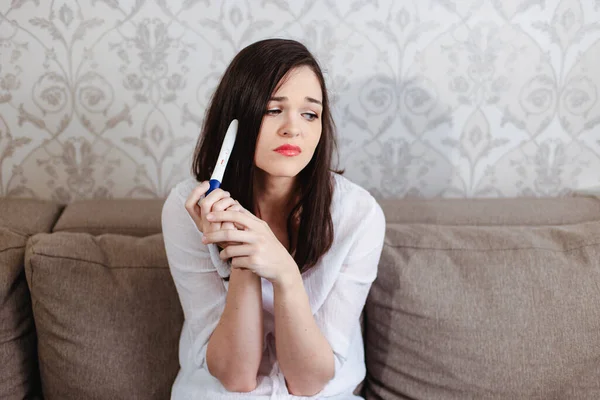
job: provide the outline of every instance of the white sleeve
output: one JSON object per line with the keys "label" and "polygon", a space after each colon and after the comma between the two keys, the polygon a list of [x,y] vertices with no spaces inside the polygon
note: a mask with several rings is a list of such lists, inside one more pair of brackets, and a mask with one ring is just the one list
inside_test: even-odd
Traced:
{"label": "white sleeve", "polygon": [[[216,327],[224,309],[227,291],[221,275],[228,276],[228,271],[222,270],[228,266],[220,260],[216,248],[210,251],[208,246],[201,242],[202,234],[198,229],[185,208],[185,198],[181,195],[176,187],[171,191],[162,208],[162,229],[165,248],[170,270],[182,307],[187,326],[191,335],[190,340],[191,344],[190,353],[185,355],[180,361],[189,360],[196,366],[200,368],[204,367],[206,355],[206,349],[210,336]],[[215,265],[214,254],[221,264]]]}
{"label": "white sleeve", "polygon": [[325,301],[315,315],[315,321],[328,341],[334,354],[336,375],[346,360],[353,335],[356,331],[355,327],[358,322],[371,286],[377,275],[377,269],[382,250],[385,232],[385,218],[381,207],[373,200],[374,205],[367,214],[359,225],[352,244],[351,250],[341,266],[340,273]]}

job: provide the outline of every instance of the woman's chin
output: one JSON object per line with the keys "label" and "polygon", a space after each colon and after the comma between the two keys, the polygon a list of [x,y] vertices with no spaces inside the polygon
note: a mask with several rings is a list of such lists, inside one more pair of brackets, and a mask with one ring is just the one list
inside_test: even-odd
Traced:
{"label": "woman's chin", "polygon": [[269,164],[266,168],[260,168],[267,176],[281,178],[293,178],[297,176],[301,171],[304,166],[298,165],[290,165],[290,163],[282,163],[274,162]]}
{"label": "woman's chin", "polygon": [[271,171],[265,171],[267,176],[271,178],[283,179],[285,178],[290,179],[294,178],[298,175],[300,171],[298,170],[290,171],[275,170]]}

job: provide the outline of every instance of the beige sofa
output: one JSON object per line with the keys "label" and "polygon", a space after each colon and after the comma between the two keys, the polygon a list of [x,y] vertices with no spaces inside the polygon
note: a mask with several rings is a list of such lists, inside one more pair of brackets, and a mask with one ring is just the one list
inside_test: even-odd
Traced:
{"label": "beige sofa", "polygon": [[[366,399],[600,399],[600,201],[589,196],[554,199],[460,200],[382,200],[387,219],[387,233],[379,273],[368,299],[364,314],[365,346],[368,373],[362,390]],[[0,199],[0,398],[8,400],[43,398],[50,400],[169,399],[170,386],[178,370],[178,339],[183,317],[164,253],[160,224],[161,200],[100,200],[79,202],[68,205],[26,199]]]}

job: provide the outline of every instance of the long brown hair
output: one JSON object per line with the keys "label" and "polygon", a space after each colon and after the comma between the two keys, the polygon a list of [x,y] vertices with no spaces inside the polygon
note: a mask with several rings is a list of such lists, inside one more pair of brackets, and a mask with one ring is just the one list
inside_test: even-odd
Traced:
{"label": "long brown hair", "polygon": [[256,168],[254,162],[257,139],[268,102],[281,80],[291,69],[302,66],[310,67],[319,80],[322,91],[322,133],[312,159],[297,177],[300,197],[287,219],[288,236],[292,247],[292,232],[295,217],[299,215],[298,238],[294,248],[289,249],[301,271],[305,271],[315,265],[319,259],[332,245],[334,232],[330,209],[333,193],[332,173],[342,173],[332,169],[332,155],[336,148],[334,123],[332,117],[323,74],[316,60],[304,45],[296,41],[283,39],[266,39],[250,45],[239,52],[227,68],[212,98],[206,113],[201,133],[194,153],[192,171],[198,182],[210,179],[227,128],[232,118],[240,121],[237,136],[221,186],[247,210],[254,212],[254,193],[253,180]]}

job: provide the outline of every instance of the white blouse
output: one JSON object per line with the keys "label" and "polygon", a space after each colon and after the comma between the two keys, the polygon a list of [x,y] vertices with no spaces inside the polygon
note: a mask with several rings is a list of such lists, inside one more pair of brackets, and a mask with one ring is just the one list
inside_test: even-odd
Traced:
{"label": "white blouse", "polygon": [[172,388],[171,400],[226,400],[237,399],[256,400],[279,399],[360,399],[351,393],[366,375],[363,342],[359,318],[372,283],[376,277],[385,233],[385,219],[381,207],[367,191],[338,174],[333,174],[335,183],[331,209],[334,232],[334,240],[331,248],[313,267],[301,275],[314,318],[333,350],[335,361],[335,374],[320,393],[310,397],[291,396],[287,389],[283,374],[279,368],[275,353],[273,289],[269,281],[262,279],[264,328],[263,356],[260,366],[255,390],[247,393],[230,393],[209,372],[205,363],[207,343],[223,312],[229,283],[223,280],[230,272],[229,264],[219,259],[216,244],[206,245],[201,242],[202,235],[185,208],[185,200],[198,184],[193,176],[179,183],[170,193],[162,209],[162,229],[169,265],[185,316],[179,347],[180,370]]}

